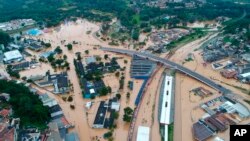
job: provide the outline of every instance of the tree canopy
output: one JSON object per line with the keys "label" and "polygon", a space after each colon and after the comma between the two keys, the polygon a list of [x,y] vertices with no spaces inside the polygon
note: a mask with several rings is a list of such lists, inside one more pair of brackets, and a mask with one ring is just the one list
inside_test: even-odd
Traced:
{"label": "tree canopy", "polygon": [[18,84],[14,81],[0,80],[0,93],[6,93],[10,94],[10,99],[9,103],[12,107],[14,112],[14,117],[19,117],[21,120],[21,125],[25,127],[28,126],[40,128],[45,128],[47,123],[50,119],[49,108],[44,106],[38,97],[38,96],[30,92],[29,88],[27,87],[22,84]]}
{"label": "tree canopy", "polygon": [[11,40],[11,39],[9,35],[7,33],[0,31],[0,44],[3,44],[5,47]]}

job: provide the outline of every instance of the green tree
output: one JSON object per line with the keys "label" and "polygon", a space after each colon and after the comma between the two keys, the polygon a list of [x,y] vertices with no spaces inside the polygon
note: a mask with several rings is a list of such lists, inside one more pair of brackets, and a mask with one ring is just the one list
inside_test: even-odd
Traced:
{"label": "green tree", "polygon": [[8,34],[4,32],[0,31],[0,44],[4,44],[2,45],[7,46],[10,41],[11,43],[11,39],[9,35],[10,34]]}
{"label": "green tree", "polygon": [[89,50],[85,50],[85,54],[89,54]]}
{"label": "green tree", "polygon": [[109,86],[107,86],[108,93],[111,93],[112,92],[112,88]]}
{"label": "green tree", "polygon": [[121,94],[117,93],[116,96],[119,101],[121,98]]}
{"label": "green tree", "polygon": [[104,58],[106,60],[109,58],[107,53],[106,55],[105,53]]}
{"label": "green tree", "polygon": [[55,50],[54,50],[57,54],[61,54],[63,52],[61,48],[59,47],[61,46],[57,46]]}
{"label": "green tree", "polygon": [[115,74],[115,76],[119,78],[120,74],[120,72],[118,70]]}
{"label": "green tree", "polygon": [[130,97],[130,93],[128,91],[126,95],[127,99],[131,98]]}
{"label": "green tree", "polygon": [[127,64],[129,62],[126,60],[124,60],[124,64]]}
{"label": "green tree", "polygon": [[68,44],[67,46],[68,50],[72,50],[73,47],[72,44]]}
{"label": "green tree", "polygon": [[[49,43],[44,43],[44,46],[47,48],[51,47],[51,44]],[[43,43],[43,42],[42,41],[42,43]]]}
{"label": "green tree", "polygon": [[133,109],[129,108],[131,107],[128,107],[124,108],[124,110],[123,121],[127,122],[131,122],[133,115]]}
{"label": "green tree", "polygon": [[134,40],[138,40],[139,38],[140,32],[139,34],[139,29],[134,29],[132,33],[132,39]]}
{"label": "green tree", "polygon": [[114,112],[114,116],[113,114],[114,118],[114,119],[118,119],[119,117],[119,113],[118,112]]}
{"label": "green tree", "polygon": [[9,93],[10,95],[10,99],[8,103],[9,104],[10,104],[14,112],[14,117],[18,117],[22,120],[20,120],[22,128],[23,127],[36,127],[40,129],[45,129],[47,124],[50,120],[50,116],[49,109],[47,106],[43,106],[43,105],[39,97],[31,92],[30,91],[28,87],[24,86],[24,84],[18,84],[14,81],[0,80],[0,93]]}
{"label": "green tree", "polygon": [[109,92],[108,88],[107,87],[103,87],[102,89],[101,87],[100,93],[99,91],[100,96],[106,96]]}
{"label": "green tree", "polygon": [[67,60],[67,56],[65,55],[63,55],[64,60]]}
{"label": "green tree", "polygon": [[50,54],[47,59],[48,59],[49,62],[53,62],[55,59],[53,54]]}
{"label": "green tree", "polygon": [[72,102],[73,101],[73,97],[71,96],[69,96],[67,100],[68,102]]}

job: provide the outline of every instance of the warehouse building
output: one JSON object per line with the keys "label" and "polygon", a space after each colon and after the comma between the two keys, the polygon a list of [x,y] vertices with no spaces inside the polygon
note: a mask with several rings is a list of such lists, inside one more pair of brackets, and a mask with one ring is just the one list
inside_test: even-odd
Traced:
{"label": "warehouse building", "polygon": [[18,50],[12,50],[14,51],[5,52],[4,55],[4,59],[3,59],[5,63],[9,64],[10,63],[14,62],[18,62],[22,60],[23,60],[23,56],[21,54]]}
{"label": "warehouse building", "polygon": [[150,128],[148,127],[143,126],[139,126],[138,129],[137,136],[137,140],[135,141],[149,141],[150,139]]}

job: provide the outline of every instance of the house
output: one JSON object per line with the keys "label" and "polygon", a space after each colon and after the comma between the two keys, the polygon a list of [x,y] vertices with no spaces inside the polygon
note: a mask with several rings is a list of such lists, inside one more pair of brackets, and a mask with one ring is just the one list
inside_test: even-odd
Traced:
{"label": "house", "polygon": [[85,75],[84,66],[82,62],[74,59],[74,63],[76,68],[77,74],[81,77]]}
{"label": "house", "polygon": [[247,62],[250,63],[250,54],[245,54],[241,55],[242,59]]}
{"label": "house", "polygon": [[99,71],[102,71],[104,66],[103,64],[99,63],[100,64],[95,63],[91,63],[89,64],[85,67],[86,71],[86,72],[91,73]]}
{"label": "house", "polygon": [[105,101],[101,101],[97,111],[95,119],[92,127],[95,128],[104,128],[105,118],[107,110],[107,107],[103,106],[105,105]]}
{"label": "house", "polygon": [[69,92],[70,90],[69,82],[67,72],[63,72],[59,74],[53,74],[47,73],[46,76],[45,76],[41,78],[39,77],[40,79],[37,78],[35,82],[35,84],[39,86],[39,87],[43,87],[54,86],[54,90],[53,93],[58,94],[64,94]]}
{"label": "house", "polygon": [[210,129],[212,128],[207,127],[203,122],[199,120],[199,121],[193,124],[193,128],[192,129],[194,138],[196,139],[194,140],[200,141],[204,141],[213,136],[214,134],[214,132]]}
{"label": "house", "polygon": [[136,141],[150,141],[150,128],[145,126],[139,126],[138,128],[137,137]]}
{"label": "house", "polygon": [[49,111],[51,115],[52,119],[55,119],[63,117],[63,112],[60,106],[58,105],[59,104],[55,105],[49,108]]}
{"label": "house", "polygon": [[7,127],[6,125],[0,124],[0,141],[17,141],[17,134],[16,129],[12,127],[12,128]]}
{"label": "house", "polygon": [[1,93],[0,96],[0,102],[1,100],[8,101],[9,101],[10,97],[10,95],[6,93]]}
{"label": "house", "polygon": [[36,129],[31,128],[29,129],[23,130],[20,134],[19,132],[21,140],[24,141],[36,141],[40,139],[41,135],[40,131],[39,131]]}
{"label": "house", "polygon": [[18,62],[22,60],[23,60],[23,56],[21,54],[18,50],[12,50],[14,51],[5,52],[4,55],[4,59],[3,59],[5,63],[8,63],[6,64],[14,62]]}
{"label": "house", "polygon": [[47,141],[62,141],[62,139],[59,132],[58,128],[57,123],[51,122],[50,124],[49,122],[49,126],[48,124],[50,132],[48,136]]}
{"label": "house", "polygon": [[51,107],[57,105],[58,104],[56,100],[52,98],[51,98],[46,94],[43,94],[39,95],[39,97],[45,107],[46,106]]}
{"label": "house", "polygon": [[49,52],[45,52],[39,55],[40,58],[47,59],[50,55],[54,55],[55,54],[54,51],[47,51]]}
{"label": "house", "polygon": [[0,112],[0,116],[4,118],[8,118],[11,114],[12,110],[11,112],[11,109],[2,109]]}
{"label": "house", "polygon": [[68,128],[73,126],[68,126],[68,121],[66,124],[65,121],[65,117],[62,117],[62,118],[51,121],[48,125],[49,127],[49,133],[47,134],[48,138],[47,141],[80,141],[77,133],[76,132],[72,132],[72,130],[69,134],[68,132]]}
{"label": "house", "polygon": [[86,79],[82,78],[81,81],[82,84],[84,89],[84,98],[92,98],[90,97],[98,95],[99,90],[103,88],[104,86],[105,88],[105,85],[103,81],[103,80],[96,81],[90,82],[92,81],[87,81]]}
{"label": "house", "polygon": [[232,101],[226,101],[226,102],[221,105],[220,104],[220,109],[225,110],[226,112],[231,114],[236,113],[243,119],[250,117],[250,112],[246,106],[241,103]]}
{"label": "house", "polygon": [[80,141],[80,140],[77,133],[76,132],[72,132],[67,134],[66,133],[65,141]]}
{"label": "house", "polygon": [[137,56],[135,54],[132,59],[131,67],[130,70],[130,74],[131,78],[142,79],[146,79],[150,77],[156,66],[156,63],[153,62]]}
{"label": "house", "polygon": [[116,97],[111,99],[110,99],[107,101],[101,101],[97,111],[95,119],[92,127],[95,128],[109,128],[113,126],[115,118],[115,113],[119,111],[120,107],[120,103],[118,103],[118,99]]}
{"label": "house", "polygon": [[7,46],[7,47],[9,50],[20,49],[22,46],[21,45],[13,44],[12,43]]}
{"label": "house", "polygon": [[226,70],[222,70],[220,73],[222,76],[229,79],[229,78],[233,78],[237,75],[237,71],[234,69],[224,69]]}
{"label": "house", "polygon": [[96,63],[96,58],[93,56],[89,57],[88,56],[85,60],[87,65],[91,64],[92,63]]}
{"label": "house", "polygon": [[61,93],[65,93],[69,92],[70,88],[69,90],[69,82],[67,73],[62,73],[57,75],[57,79],[55,79],[54,84],[54,93],[58,94]]}
{"label": "house", "polygon": [[43,49],[43,46],[39,43],[32,43],[28,45],[28,48],[35,51],[39,51]]}

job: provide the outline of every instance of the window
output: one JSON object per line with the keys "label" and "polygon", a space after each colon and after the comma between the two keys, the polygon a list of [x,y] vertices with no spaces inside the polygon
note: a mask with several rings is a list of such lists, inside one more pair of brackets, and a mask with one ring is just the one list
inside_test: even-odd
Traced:
{"label": "window", "polygon": [[168,106],[168,102],[166,102],[165,105],[166,108]]}
{"label": "window", "polygon": [[169,81],[168,80],[167,85],[169,85]]}
{"label": "window", "polygon": [[166,94],[168,95],[169,93],[168,89]]}

